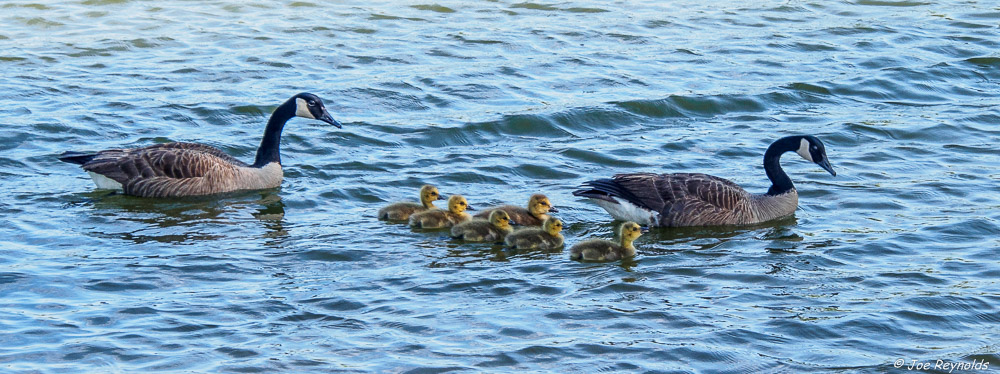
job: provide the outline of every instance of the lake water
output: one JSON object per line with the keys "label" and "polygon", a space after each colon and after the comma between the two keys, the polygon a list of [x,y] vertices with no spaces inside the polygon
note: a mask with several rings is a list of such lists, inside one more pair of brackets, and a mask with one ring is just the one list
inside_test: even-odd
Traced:
{"label": "lake water", "polygon": [[[1000,367],[1000,63],[1000,5],[990,1],[535,2],[531,1],[421,2],[297,1],[293,2],[92,0],[52,1],[6,0],[0,7],[0,278],[0,372],[509,372],[906,372],[893,364],[955,362]],[[726,229],[657,229],[637,240],[638,257],[615,263],[570,262],[567,252],[512,252],[491,245],[453,243],[441,232],[420,232],[375,220],[375,210],[393,200],[414,199],[420,185],[433,182],[445,194],[464,194],[478,208],[501,203],[523,204],[532,193],[545,192],[559,209],[568,243],[610,235],[613,224],[605,211],[570,194],[581,182],[622,172],[704,172],[731,179],[753,191],[767,190],[761,157],[770,141],[791,134],[813,134],[824,140],[837,177],[791,154],[783,162],[801,194],[795,217],[758,226]],[[178,140],[204,142],[251,161],[270,111],[301,90],[322,96],[343,130],[299,118],[288,123],[282,145],[285,179],[281,189],[167,202],[97,192],[84,172],[55,158],[64,150],[94,150]]]}

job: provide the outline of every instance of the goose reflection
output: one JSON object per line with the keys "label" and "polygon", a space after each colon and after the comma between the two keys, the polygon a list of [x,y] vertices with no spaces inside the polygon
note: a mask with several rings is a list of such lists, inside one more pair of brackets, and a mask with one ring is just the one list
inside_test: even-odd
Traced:
{"label": "goose reflection", "polygon": [[108,194],[102,191],[76,195],[84,198],[76,204],[92,206],[93,212],[88,218],[90,229],[87,235],[124,240],[139,244],[153,242],[180,244],[191,244],[195,242],[224,239],[239,228],[231,223],[249,209],[253,209],[249,216],[262,223],[267,232],[264,238],[275,238],[289,236],[284,226],[285,205],[277,189],[264,191],[242,192],[222,196],[178,198],[169,201],[141,198],[119,194]]}

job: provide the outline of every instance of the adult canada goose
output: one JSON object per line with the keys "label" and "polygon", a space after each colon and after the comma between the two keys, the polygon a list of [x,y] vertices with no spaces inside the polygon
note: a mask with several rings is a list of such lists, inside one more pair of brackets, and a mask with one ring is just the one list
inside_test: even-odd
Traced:
{"label": "adult canada goose", "polygon": [[253,165],[248,165],[214,147],[196,143],[174,142],[129,149],[112,149],[95,152],[65,152],[59,157],[61,161],[78,164],[89,173],[99,189],[121,189],[125,194],[146,197],[174,197],[204,195],[243,190],[253,190],[279,187],[283,177],[279,151],[281,133],[286,122],[295,116],[323,121],[339,128],[343,126],[331,117],[320,98],[310,93],[299,93],[277,107],[270,116]]}
{"label": "adult canada goose", "polygon": [[480,218],[486,218],[495,210],[502,210],[508,213],[513,220],[519,225],[532,226],[540,226],[544,220],[549,217],[548,212],[558,212],[552,205],[547,197],[542,194],[534,194],[529,199],[527,208],[509,205],[490,208],[485,211],[476,214],[475,217]]}
{"label": "adult canada goose", "polygon": [[622,224],[619,228],[616,236],[617,242],[600,239],[590,239],[576,244],[570,248],[571,255],[571,259],[575,260],[596,261],[613,261],[635,256],[636,251],[632,241],[642,235],[642,229],[639,224],[630,221]]}
{"label": "adult canada goose", "polygon": [[505,239],[505,244],[516,249],[526,250],[531,249],[547,250],[559,248],[563,246],[564,239],[561,233],[563,226],[562,222],[558,219],[553,217],[548,217],[543,223],[541,227],[531,227],[518,230],[508,235]]}
{"label": "adult canada goose", "polygon": [[452,195],[448,200],[448,210],[434,209],[416,213],[410,216],[409,221],[409,226],[421,229],[432,229],[447,228],[471,219],[471,216],[464,211],[472,209],[462,195]]}
{"label": "adult canada goose", "polygon": [[452,227],[451,232],[452,237],[466,241],[473,242],[502,242],[506,236],[512,232],[511,221],[510,216],[504,210],[494,210],[489,216],[488,221],[480,218],[475,218]]}
{"label": "adult canada goose", "polygon": [[765,171],[772,184],[767,193],[751,194],[731,181],[710,175],[690,173],[662,174],[643,173],[619,174],[609,179],[599,179],[583,183],[584,189],[573,191],[574,195],[589,198],[610,213],[616,219],[663,227],[731,225],[742,225],[759,223],[791,215],[797,207],[798,195],[791,181],[778,162],[783,153],[793,151],[805,159],[815,163],[836,177],[836,174],[828,160],[823,143],[816,136],[786,136],[773,142],[765,152],[763,162]]}
{"label": "adult canada goose", "polygon": [[440,195],[438,189],[431,185],[423,185],[419,191],[420,197],[420,203],[404,201],[391,204],[379,210],[377,216],[379,220],[404,221],[408,220],[411,215],[415,213],[437,208],[432,204],[438,200],[444,200],[444,197]]}

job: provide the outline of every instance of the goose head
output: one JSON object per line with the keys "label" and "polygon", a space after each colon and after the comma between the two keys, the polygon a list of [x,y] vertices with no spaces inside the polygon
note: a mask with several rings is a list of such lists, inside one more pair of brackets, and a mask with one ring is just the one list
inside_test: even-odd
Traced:
{"label": "goose head", "polygon": [[511,229],[511,221],[510,217],[508,213],[500,209],[496,209],[491,212],[487,220],[494,226],[502,230],[507,230]]}
{"label": "goose head", "polygon": [[423,185],[420,190],[420,201],[423,206],[430,209],[434,207],[433,202],[439,200],[444,200],[444,196],[441,196],[437,188],[431,185]]}
{"label": "goose head", "polygon": [[530,197],[528,204],[528,210],[531,215],[537,217],[544,218],[544,215],[549,212],[558,212],[552,205],[549,199],[543,194],[535,194]]}
{"label": "goose head", "polygon": [[335,126],[339,128],[343,126],[337,121],[333,119],[326,109],[322,100],[317,96],[310,93],[303,92],[298,94],[293,97],[295,101],[295,115],[303,118],[319,120]]}
{"label": "goose head", "polygon": [[619,229],[619,236],[622,240],[623,244],[627,247],[631,246],[631,242],[632,242],[636,239],[642,235],[643,231],[640,225],[634,222],[629,221],[622,224]]}
{"label": "goose head", "polygon": [[836,173],[832,167],[827,157],[824,144],[816,137],[806,135],[808,136],[802,136],[796,153],[805,159],[818,165],[835,177]]}
{"label": "goose head", "polygon": [[450,213],[457,214],[461,214],[468,210],[473,210],[469,205],[467,201],[463,196],[459,195],[452,195],[448,200],[448,209]]}
{"label": "goose head", "polygon": [[560,219],[550,217],[544,220],[542,226],[543,231],[553,236],[559,235],[563,228],[563,224]]}

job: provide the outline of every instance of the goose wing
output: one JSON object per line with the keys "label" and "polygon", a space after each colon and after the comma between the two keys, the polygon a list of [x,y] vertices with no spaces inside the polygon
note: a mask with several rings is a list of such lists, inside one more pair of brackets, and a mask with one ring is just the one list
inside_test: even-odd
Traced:
{"label": "goose wing", "polygon": [[153,145],[146,147],[140,149],[152,150],[156,149],[171,150],[183,150],[202,153],[214,156],[226,162],[231,163],[237,166],[245,167],[250,166],[219,149],[215,147],[203,144],[186,142],[172,142]]}
{"label": "goose wing", "polygon": [[619,174],[611,178],[604,178],[582,183],[586,188],[572,192],[576,196],[605,200],[614,203],[618,203],[616,199],[622,199],[642,208],[655,211],[659,211],[665,204],[664,198],[660,194],[659,180],[660,175],[649,173],[634,173],[630,174]]}
{"label": "goose wing", "polygon": [[235,176],[237,167],[248,166],[214,147],[193,143],[167,143],[147,147],[131,149],[115,149],[98,152],[96,156],[81,167],[85,170],[103,175],[122,184],[125,194],[152,197],[165,197],[204,194],[216,192],[212,187],[221,181],[230,180]]}
{"label": "goose wing", "polygon": [[660,209],[659,226],[696,226],[736,224],[751,221],[750,194],[741,187],[729,180],[705,174],[695,173],[662,174],[659,178],[660,187],[659,191],[665,202],[664,206]]}
{"label": "goose wing", "polygon": [[721,224],[743,220],[749,213],[750,194],[742,188],[729,180],[701,173],[679,173],[669,174],[633,173],[631,174],[620,174],[608,179],[602,179],[585,183],[591,189],[575,191],[575,195],[614,201],[611,197],[625,200],[640,207],[659,213],[659,226],[684,226]]}

